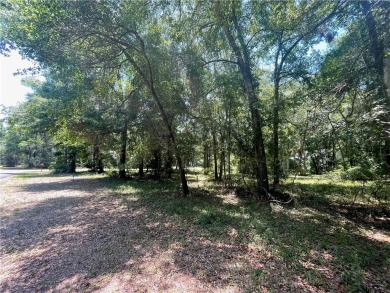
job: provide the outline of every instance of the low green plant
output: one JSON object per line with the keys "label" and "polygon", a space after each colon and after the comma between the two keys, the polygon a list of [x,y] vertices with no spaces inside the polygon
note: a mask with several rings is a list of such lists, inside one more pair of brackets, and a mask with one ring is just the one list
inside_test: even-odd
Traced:
{"label": "low green plant", "polygon": [[374,177],[374,173],[370,168],[361,166],[356,166],[351,168],[350,168],[341,174],[341,178],[345,180],[358,181],[364,181],[373,180],[375,176]]}
{"label": "low green plant", "polygon": [[[292,282],[297,275],[319,291],[335,292],[342,287],[347,292],[360,292],[366,290],[374,281],[371,279],[375,271],[375,282],[383,289],[387,286],[385,269],[388,264],[386,257],[389,253],[388,247],[369,239],[341,216],[335,216],[331,210],[321,208],[346,199],[351,202],[353,197],[361,188],[358,182],[342,181],[336,175],[330,177],[322,176],[297,177],[295,184],[297,196],[302,204],[292,209],[285,207],[276,214],[271,211],[270,207],[262,202],[241,200],[234,203],[226,202],[230,195],[225,197],[218,188],[218,183],[210,181],[206,191],[202,188],[193,188],[190,197],[185,198],[181,197],[179,185],[174,181],[131,180],[127,181],[108,179],[107,184],[118,195],[122,194],[123,199],[130,209],[139,209],[148,220],[157,223],[170,223],[176,232],[168,238],[163,237],[161,241],[172,239],[180,244],[181,249],[187,250],[194,246],[194,251],[186,251],[193,256],[199,255],[202,247],[207,252],[212,242],[231,250],[228,260],[238,262],[234,269],[240,271],[243,280],[249,291],[264,286],[271,287],[280,280],[280,275],[272,280],[275,271],[283,272],[283,277],[286,282]],[[243,248],[254,254],[253,263],[254,267],[240,267],[239,255]],[[214,249],[207,266],[216,268],[223,265],[227,259],[216,260],[224,255],[221,251]],[[330,284],[325,272],[331,272],[335,275]],[[200,257],[198,267],[204,267],[206,261]],[[193,273],[203,273],[194,264]],[[168,246],[171,244],[160,242],[160,246]],[[271,261],[274,269],[267,266]]]}
{"label": "low green plant", "polygon": [[106,174],[111,178],[118,178],[119,174],[117,170],[113,169],[110,169],[106,171]]}

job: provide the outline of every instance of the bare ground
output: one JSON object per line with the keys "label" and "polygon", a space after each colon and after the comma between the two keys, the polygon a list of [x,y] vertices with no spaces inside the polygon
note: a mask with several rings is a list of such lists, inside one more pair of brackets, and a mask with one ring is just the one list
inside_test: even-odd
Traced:
{"label": "bare ground", "polygon": [[[320,267],[316,269],[328,283],[326,286],[315,287],[309,284],[301,275],[285,278],[288,271],[287,264],[280,261],[266,250],[250,244],[243,245],[236,241],[237,233],[235,229],[229,230],[223,241],[217,242],[208,239],[194,225],[178,222],[176,218],[163,215],[151,218],[146,205],[137,203],[136,197],[132,206],[130,197],[127,205],[111,190],[105,187],[106,181],[97,178],[77,177],[74,181],[71,176],[53,175],[42,173],[30,178],[8,178],[0,182],[0,212],[1,216],[0,235],[0,292],[255,292],[344,292],[345,288],[338,281],[334,271]],[[325,259],[333,257],[325,251],[319,249],[314,259]],[[262,279],[262,271],[266,271],[275,278]],[[308,262],[303,264],[310,269],[318,264]],[[267,290],[267,288],[277,288],[277,290]]]}
{"label": "bare ground", "polygon": [[[223,288],[214,287],[211,282],[207,284],[185,272],[191,269],[193,258],[197,258],[207,271],[212,268],[207,255],[187,255],[179,242],[175,241],[177,234],[189,232],[176,230],[171,222],[151,222],[139,207],[132,209],[120,203],[104,186],[102,180],[78,177],[75,181],[69,176],[43,175],[38,177],[23,179],[14,178],[1,181],[1,194],[0,201],[1,223],[0,292],[167,292],[207,292],[216,291],[233,292],[238,290],[233,286],[228,285]],[[215,244],[210,243],[209,253],[213,252]],[[181,260],[177,260],[177,250],[181,250]],[[207,249],[202,248],[202,253],[207,253]]]}

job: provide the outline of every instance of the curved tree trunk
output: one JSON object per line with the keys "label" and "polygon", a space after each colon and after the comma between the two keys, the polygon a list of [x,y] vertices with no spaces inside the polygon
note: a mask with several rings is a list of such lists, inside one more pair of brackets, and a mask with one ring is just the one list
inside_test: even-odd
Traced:
{"label": "curved tree trunk", "polygon": [[128,60],[137,72],[145,82],[153,98],[156,103],[164,124],[168,133],[168,139],[170,140],[176,159],[179,170],[182,189],[183,195],[185,196],[189,195],[189,189],[187,181],[184,167],[180,153],[176,143],[175,135],[170,121],[162,104],[160,96],[157,94],[154,83],[154,79],[151,65],[148,57],[145,50],[145,45],[143,40],[139,34],[133,31],[134,36],[139,42],[141,49],[141,53],[146,63],[147,70],[145,72],[125,49],[123,52]]}

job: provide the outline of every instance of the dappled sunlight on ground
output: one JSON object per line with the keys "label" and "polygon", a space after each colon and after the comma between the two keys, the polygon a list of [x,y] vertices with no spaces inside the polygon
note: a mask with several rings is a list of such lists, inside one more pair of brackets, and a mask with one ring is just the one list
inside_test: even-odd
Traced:
{"label": "dappled sunlight on ground", "polygon": [[0,292],[7,292],[201,292],[348,292],[355,288],[365,288],[373,292],[385,292],[386,288],[384,269],[388,250],[388,232],[376,229],[368,230],[339,215],[333,215],[313,207],[299,206],[295,208],[284,206],[272,209],[269,205],[243,202],[230,191],[224,189],[194,190],[192,196],[186,199],[176,195],[176,184],[132,181],[110,181],[101,176],[81,176],[45,175],[29,178],[14,178],[5,180],[0,201],[1,219]]}
{"label": "dappled sunlight on ground", "polygon": [[[107,197],[107,190],[99,181],[84,178],[75,180],[58,176],[29,179],[27,184],[20,185],[20,180],[7,181],[9,193],[4,197],[2,203],[10,205],[9,212],[2,220],[1,231],[3,249],[5,253],[1,260],[4,265],[1,276],[1,292],[30,291],[71,291],[124,292],[141,291],[202,292],[237,292],[235,284],[219,284],[216,270],[213,266],[214,244],[210,241],[199,238],[191,239],[194,230],[177,230],[176,224],[168,221],[156,221],[145,214],[146,207],[135,207],[121,204],[115,197]],[[207,275],[214,275],[215,283],[200,281]],[[203,244],[208,247],[208,256],[204,254]],[[131,196],[128,202],[137,202],[137,198]],[[192,253],[193,248],[198,250],[197,254]],[[189,243],[196,242],[194,247]],[[181,241],[175,241],[178,236]]]}
{"label": "dappled sunlight on ground", "polygon": [[363,235],[369,239],[374,240],[385,243],[390,245],[390,232],[380,231],[371,231],[367,229],[361,229],[361,231],[360,231],[362,234]]}

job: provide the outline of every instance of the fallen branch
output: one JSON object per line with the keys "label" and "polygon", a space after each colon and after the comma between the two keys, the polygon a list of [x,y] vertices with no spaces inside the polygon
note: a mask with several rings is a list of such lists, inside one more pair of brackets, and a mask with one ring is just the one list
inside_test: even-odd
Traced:
{"label": "fallen branch", "polygon": [[273,197],[264,187],[263,190],[266,194],[268,197],[269,202],[283,204],[291,204],[289,203],[294,202],[294,206],[296,203],[296,198],[289,195],[290,199],[287,201],[281,201],[274,198],[276,197]]}

